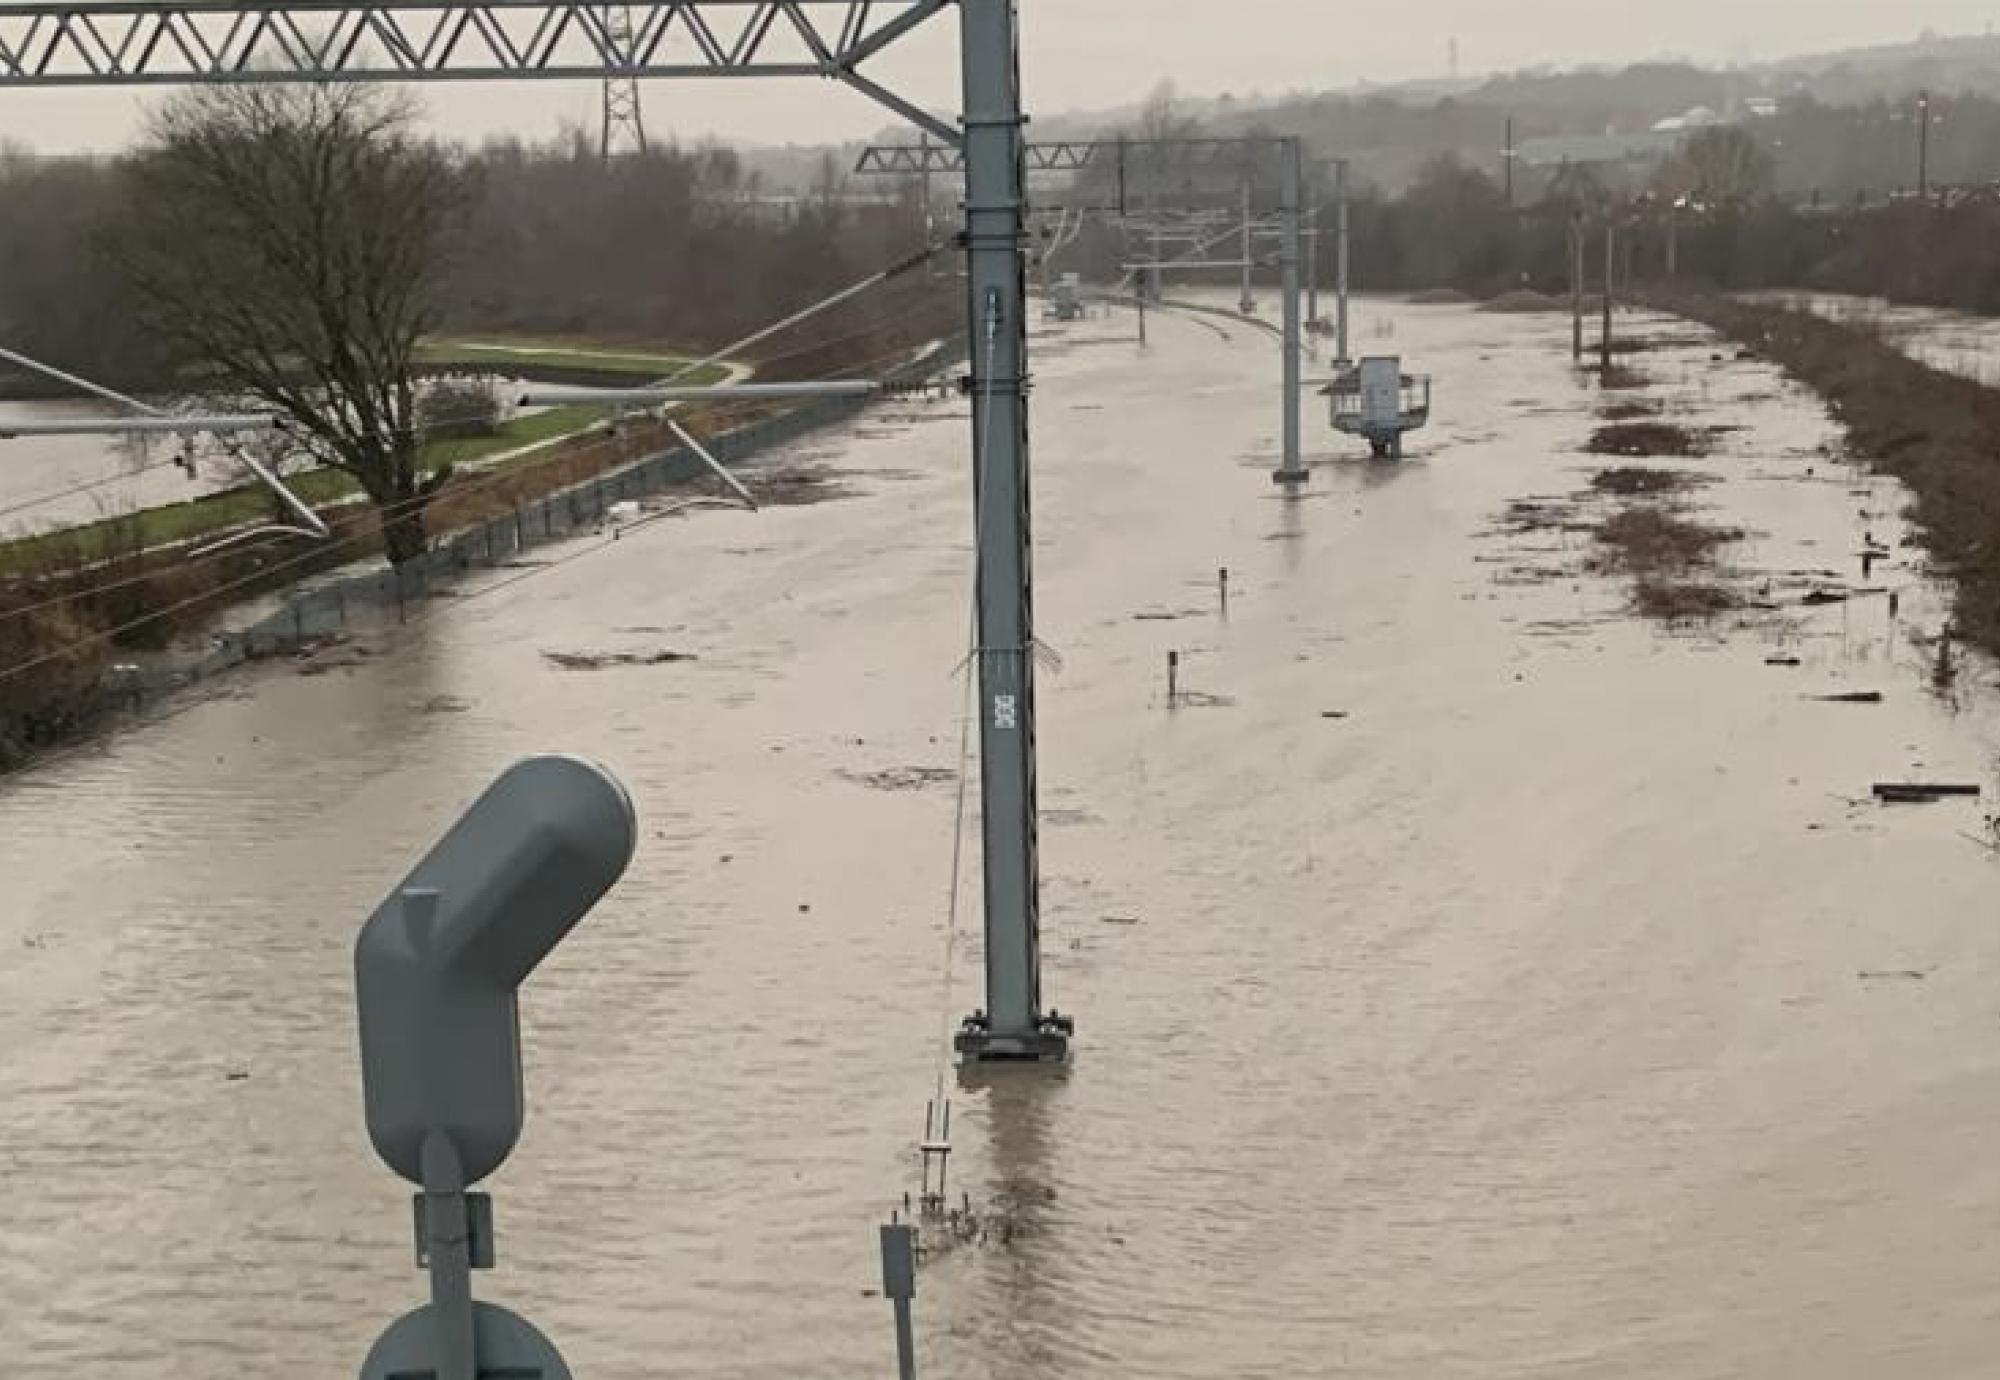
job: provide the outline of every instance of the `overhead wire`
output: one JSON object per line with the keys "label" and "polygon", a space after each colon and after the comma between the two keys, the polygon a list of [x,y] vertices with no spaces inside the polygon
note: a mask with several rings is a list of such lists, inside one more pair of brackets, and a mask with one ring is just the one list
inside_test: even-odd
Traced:
{"label": "overhead wire", "polygon": [[[448,490],[414,496],[378,506],[373,512],[384,518],[400,516],[414,506],[433,502],[445,491],[457,497],[479,491],[498,478],[518,476],[545,465],[578,458],[575,450],[558,450],[543,458],[509,467],[495,469]],[[99,596],[150,581],[157,572],[149,571],[66,591],[39,601],[0,610],[0,624],[59,605]],[[233,551],[216,551],[187,558],[177,568],[181,570],[197,569],[237,554]],[[317,546],[306,552],[306,556],[342,549],[344,542],[331,547]],[[328,510],[359,505],[348,499],[321,505]],[[47,536],[60,536],[64,529],[58,529]],[[587,428],[571,436],[587,434]]]}
{"label": "overhead wire", "polygon": [[979,671],[980,633],[978,604],[979,559],[989,507],[986,490],[992,428],[995,364],[999,326],[997,301],[986,320],[985,367],[982,373],[982,409],[975,456],[975,509],[974,558],[968,606],[967,652],[960,669],[964,679],[945,939],[941,978],[940,1023],[933,1096],[934,1104],[942,1104],[951,1051],[952,993],[963,879],[970,769],[972,764],[972,726],[982,713],[976,698]]}
{"label": "overhead wire", "polygon": [[[185,467],[185,457],[177,456],[159,460],[148,461],[135,467],[0,507],[0,519],[48,505],[85,492],[131,481],[145,474],[169,467]],[[487,413],[468,412],[429,417],[420,427],[420,431],[486,419]],[[202,498],[239,490],[250,493],[255,485],[241,484],[208,491]],[[315,469],[336,468],[322,463],[294,473],[308,473]]]}
{"label": "overhead wire", "polygon": [[[947,301],[926,301],[904,310],[879,316],[853,329],[775,354],[760,356],[753,363],[761,369],[856,340],[866,339],[884,330],[930,313],[955,311],[955,304]],[[128,470],[0,506],[0,520],[88,492],[125,483],[152,472],[183,463],[177,458],[149,462]],[[467,413],[428,419],[427,428],[480,419],[483,414]],[[871,364],[899,352],[870,359]],[[729,357],[725,354],[709,362],[718,362]],[[552,437],[551,442],[566,438]]]}
{"label": "overhead wire", "polygon": [[[376,507],[377,525],[340,539],[314,545],[299,554],[118,625],[89,633],[20,663],[0,669],[1,684],[77,650],[111,640],[154,621],[216,599],[304,563],[370,544],[379,538],[381,526],[436,498],[437,494],[422,494]],[[774,335],[921,265],[944,247],[934,243],[876,275],[700,361],[696,361],[675,372],[675,378],[729,358],[730,354]],[[52,596],[39,602],[0,611],[0,624],[61,604],[94,597],[150,580],[154,572],[143,573]],[[575,450],[557,449],[544,459],[496,470],[448,490],[460,498],[544,465],[577,459]],[[858,372],[890,360],[907,358],[912,347],[907,346],[850,364],[843,372]],[[713,422],[740,408],[754,408],[755,404],[725,403],[703,421]],[[218,550],[185,563],[182,569],[235,555],[235,551]],[[885,320],[900,322],[931,308],[927,302]],[[880,324],[836,340],[856,338],[880,329]],[[795,353],[827,348],[834,342],[823,341]]]}
{"label": "overhead wire", "polygon": [[[380,537],[379,524],[328,543],[320,543],[281,561],[111,627],[83,635],[35,657],[0,669],[0,684],[87,647],[109,641],[152,622],[220,598],[288,570],[335,553],[363,550]],[[0,624],[51,607],[93,597],[147,581],[154,575],[147,572],[79,590],[68,591],[31,604],[0,611]],[[497,469],[444,492],[460,498],[517,477],[530,468],[577,459],[577,451],[558,451],[543,459],[520,466]],[[379,506],[373,513],[384,525],[418,506],[432,502],[438,495],[421,495]],[[864,368],[908,353],[904,350],[859,362]],[[754,408],[755,404],[733,403],[717,408],[717,414]],[[218,552],[190,564],[208,563],[233,553]]]}

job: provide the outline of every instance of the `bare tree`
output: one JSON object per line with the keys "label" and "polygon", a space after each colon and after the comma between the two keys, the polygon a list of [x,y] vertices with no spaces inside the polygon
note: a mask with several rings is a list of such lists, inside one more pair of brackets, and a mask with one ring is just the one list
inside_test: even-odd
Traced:
{"label": "bare tree", "polygon": [[1663,166],[1655,181],[1655,193],[1671,198],[1683,198],[1704,211],[1737,212],[1768,193],[1773,183],[1774,161],[1752,134],[1738,126],[1718,126],[1701,130],[1689,139],[1676,157]]}
{"label": "bare tree", "polygon": [[414,132],[412,106],[371,86],[271,84],[201,88],[175,99],[154,115],[147,144],[132,161],[126,200],[110,232],[111,250],[148,324],[171,349],[180,365],[220,391],[253,398],[282,413],[316,460],[350,474],[379,509],[388,559],[399,565],[426,549],[425,508],[449,472],[423,472],[414,369],[417,341],[434,326],[444,247],[463,204],[459,176],[444,155]]}

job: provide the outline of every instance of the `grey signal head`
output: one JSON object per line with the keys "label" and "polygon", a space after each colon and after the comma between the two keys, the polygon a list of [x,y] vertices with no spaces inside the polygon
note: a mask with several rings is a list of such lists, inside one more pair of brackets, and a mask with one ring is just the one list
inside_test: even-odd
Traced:
{"label": "grey signal head", "polygon": [[467,1184],[478,1182],[504,1162],[519,1137],[525,1112],[516,1004],[519,985],[622,875],[636,847],[636,817],[624,788],[604,770],[574,757],[549,755],[527,758],[502,773],[388,897],[362,928],[355,956],[364,1091],[369,1135],[381,1158],[402,1177],[423,1185],[423,1143],[434,1132],[450,1139]]}

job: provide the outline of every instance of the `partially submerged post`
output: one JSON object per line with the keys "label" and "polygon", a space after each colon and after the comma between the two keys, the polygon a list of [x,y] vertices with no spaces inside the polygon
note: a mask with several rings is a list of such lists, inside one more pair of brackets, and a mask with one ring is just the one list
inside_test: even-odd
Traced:
{"label": "partially submerged post", "polygon": [[1281,163],[1282,197],[1281,259],[1283,283],[1283,339],[1282,460],[1274,481],[1285,484],[1303,483],[1308,477],[1301,455],[1301,409],[1303,336],[1300,284],[1301,257],[1302,147],[1297,137],[1287,137],[1278,142]]}
{"label": "partially submerged post", "polygon": [[883,1295],[893,1303],[899,1380],[916,1380],[912,1307],[916,1289],[916,1270],[917,1238],[916,1229],[908,1223],[892,1223],[881,1228],[880,1234],[883,1268]]}
{"label": "partially submerged post", "polygon": [[1324,331],[1324,324],[1320,319],[1319,289],[1320,269],[1320,228],[1322,217],[1322,208],[1318,188],[1318,179],[1314,178],[1313,192],[1306,220],[1306,248],[1307,264],[1305,276],[1307,297],[1306,318],[1309,327],[1316,333]]}
{"label": "partially submerged post", "polygon": [[961,0],[966,239],[970,314],[976,325],[970,369],[977,549],[977,672],[979,683],[987,1005],[964,1021],[954,1041],[964,1065],[1061,1062],[1067,1056],[1073,1023],[1041,1005],[1034,662],[1024,243],[1026,162],[1015,0]]}

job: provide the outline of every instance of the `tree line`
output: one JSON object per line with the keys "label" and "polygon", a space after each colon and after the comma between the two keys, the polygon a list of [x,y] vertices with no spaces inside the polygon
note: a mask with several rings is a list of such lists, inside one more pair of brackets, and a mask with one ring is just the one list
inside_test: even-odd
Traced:
{"label": "tree line", "polygon": [[[710,348],[744,336],[906,256],[923,233],[916,205],[853,200],[831,161],[807,195],[773,204],[727,149],[665,147],[608,163],[580,136],[541,146],[499,142],[471,151],[446,147],[423,133],[416,105],[385,87],[301,84],[199,87],[157,108],[141,146],[117,160],[44,162],[15,153],[0,160],[0,341],[100,382],[202,395],[277,413],[293,457],[347,473],[378,508],[386,554],[398,565],[426,548],[425,509],[453,474],[424,466],[420,349],[440,332],[515,332]],[[783,339],[788,362],[855,361],[938,333],[937,295],[918,281],[814,321],[812,334]]]}
{"label": "tree line", "polygon": [[[902,195],[901,203],[856,199],[842,168],[827,159],[814,186],[797,195],[776,196],[726,147],[662,144],[606,163],[593,140],[579,131],[540,144],[506,139],[475,147],[448,147],[423,137],[413,111],[382,93],[369,93],[367,103],[396,115],[370,128],[434,159],[442,173],[431,190],[448,198],[435,268],[423,291],[437,330],[593,335],[692,347],[721,345],[913,251],[922,231],[912,189],[869,187]],[[106,381],[142,386],[169,382],[178,364],[143,312],[114,246],[153,220],[145,203],[179,176],[193,122],[240,123],[246,102],[199,98],[163,106],[142,146],[116,159],[38,158],[16,148],[0,152],[0,342]],[[882,307],[874,302],[844,318],[850,331]],[[149,179],[149,170],[164,168],[169,180]]]}

